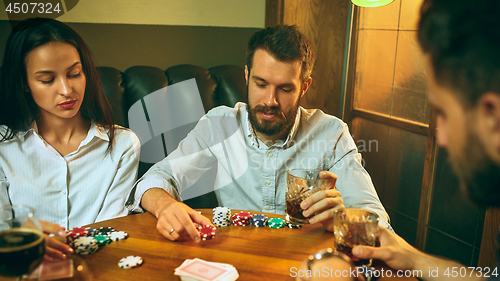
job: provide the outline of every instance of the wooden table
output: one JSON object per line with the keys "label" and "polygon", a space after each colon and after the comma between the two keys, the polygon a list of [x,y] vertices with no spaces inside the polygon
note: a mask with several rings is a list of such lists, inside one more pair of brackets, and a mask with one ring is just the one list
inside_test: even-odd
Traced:
{"label": "wooden table", "polygon": [[[196,243],[189,240],[178,242],[172,242],[162,236],[156,229],[156,218],[149,213],[144,213],[105,221],[89,225],[93,227],[110,226],[117,230],[126,231],[129,235],[128,239],[111,243],[93,254],[79,256],[85,261],[96,280],[181,280],[178,276],[174,275],[174,270],[187,259],[199,258],[208,261],[232,264],[237,270],[240,276],[238,280],[294,280],[291,275],[297,272],[299,265],[312,253],[333,246],[333,235],[324,229],[321,224],[306,225],[300,229],[291,229],[287,227],[280,229],[273,229],[269,227],[239,226],[218,227],[216,239]],[[144,261],[143,265],[132,269],[121,269],[118,265],[118,261],[122,258],[130,255],[137,255],[142,257]],[[212,210],[202,209],[202,214],[212,219]],[[279,215],[267,214],[269,218],[274,217],[284,217]],[[387,280],[392,278],[380,278],[377,280]],[[410,281],[416,278],[405,278]]]}
{"label": "wooden table", "polygon": [[[319,250],[333,246],[333,235],[324,229],[320,224],[306,225],[300,229],[291,229],[287,227],[280,229],[273,229],[269,227],[256,227],[250,226],[242,227],[236,226],[218,227],[216,239],[196,243],[189,240],[178,242],[172,242],[162,236],[156,229],[156,218],[148,213],[119,218],[93,224],[92,227],[110,226],[118,230],[126,231],[129,235],[128,239],[111,243],[92,255],[83,257],[93,274],[96,280],[179,280],[178,276],[174,275],[174,269],[180,265],[186,259],[200,258],[209,261],[232,264],[238,271],[240,276],[239,280],[293,280],[291,268],[298,268],[301,262],[311,254]],[[143,265],[136,268],[127,270],[119,268],[117,264],[120,259],[129,255],[140,255],[144,260]],[[213,210],[203,209],[201,213],[211,219]],[[284,217],[278,215],[266,214],[270,217]]]}

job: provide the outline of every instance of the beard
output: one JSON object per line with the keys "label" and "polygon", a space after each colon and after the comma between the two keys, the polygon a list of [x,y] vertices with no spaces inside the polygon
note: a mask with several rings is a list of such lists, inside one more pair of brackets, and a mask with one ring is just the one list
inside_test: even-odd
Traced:
{"label": "beard", "polygon": [[451,164],[460,181],[462,191],[467,193],[473,202],[484,207],[500,207],[500,166],[491,160],[488,156],[482,144],[475,134],[474,135],[468,127],[467,136],[467,143],[465,152],[462,157],[456,157],[457,159],[450,159]]}
{"label": "beard", "polygon": [[[255,131],[268,136],[272,136],[277,135],[285,131],[289,131],[294,124],[300,102],[300,95],[295,104],[288,112],[284,112],[276,107],[270,107],[264,104],[260,104],[253,107],[249,104],[247,104],[247,109],[250,122]],[[274,120],[272,121],[263,119],[259,121],[257,116],[260,112],[262,113],[275,115],[278,120]],[[248,99],[248,85],[247,87],[247,101]]]}

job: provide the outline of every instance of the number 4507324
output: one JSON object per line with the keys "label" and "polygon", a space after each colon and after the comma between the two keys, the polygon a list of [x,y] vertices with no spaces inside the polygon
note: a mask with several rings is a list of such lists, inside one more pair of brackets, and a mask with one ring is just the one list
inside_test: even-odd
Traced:
{"label": "number 4507324", "polygon": [[11,13],[20,14],[18,13],[27,14],[42,14],[61,13],[61,10],[59,4],[54,5],[51,3],[9,3],[6,8],[6,12]]}

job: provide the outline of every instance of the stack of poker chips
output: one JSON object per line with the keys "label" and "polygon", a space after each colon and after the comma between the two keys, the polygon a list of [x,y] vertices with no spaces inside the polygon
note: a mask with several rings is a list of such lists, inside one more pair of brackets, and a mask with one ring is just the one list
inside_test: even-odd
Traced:
{"label": "stack of poker chips", "polygon": [[268,226],[272,228],[278,229],[279,228],[283,228],[285,225],[285,220],[280,218],[272,218],[268,220]]}
{"label": "stack of poker chips", "polygon": [[96,238],[97,244],[100,248],[101,247],[105,246],[112,242],[112,241],[108,235],[100,234],[93,236],[95,240]]}
{"label": "stack of poker chips", "polygon": [[263,227],[267,225],[268,218],[266,215],[262,214],[255,214],[252,216],[251,223],[252,225],[256,227]]}
{"label": "stack of poker chips", "polygon": [[211,225],[201,225],[199,226],[198,227],[198,231],[202,240],[213,239],[215,238],[216,234],[216,227]]}
{"label": "stack of poker chips", "polygon": [[231,216],[231,209],[230,209],[226,207],[217,207],[213,209],[213,221],[214,225],[218,227],[223,227],[228,226],[232,223],[230,222]]}
{"label": "stack of poker chips", "polygon": [[123,231],[116,231],[111,227],[102,227],[98,229],[87,227],[76,227],[72,229],[67,231],[66,239],[66,243],[74,249],[77,254],[91,254],[98,250],[99,248],[107,245],[113,241],[117,241],[128,238],[128,234]]}
{"label": "stack of poker chips", "polygon": [[89,228],[83,227],[76,227],[72,229],[68,231],[67,230],[66,239],[66,244],[67,244],[73,247],[74,241],[79,238],[82,237],[87,237],[89,233]]}
{"label": "stack of poker chips", "polygon": [[97,244],[97,240],[93,237],[79,237],[73,242],[75,251],[78,254],[82,255],[86,255],[94,253],[100,248]]}
{"label": "stack of poker chips", "polygon": [[233,224],[236,226],[246,226],[251,224],[252,215],[250,212],[242,211],[234,214],[232,217]]}

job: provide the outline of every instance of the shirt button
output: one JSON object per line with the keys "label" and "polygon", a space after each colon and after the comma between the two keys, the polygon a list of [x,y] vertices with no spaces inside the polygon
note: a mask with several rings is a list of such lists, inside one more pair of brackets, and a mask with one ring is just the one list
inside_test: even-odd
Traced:
{"label": "shirt button", "polygon": [[266,184],[270,185],[272,183],[270,182],[272,181],[268,180],[267,179]]}
{"label": "shirt button", "polygon": [[271,209],[270,206],[266,206],[266,210],[270,210]]}
{"label": "shirt button", "polygon": [[273,156],[273,153],[271,152],[269,152],[268,156],[271,157]]}
{"label": "shirt button", "polygon": [[65,195],[66,195],[66,191],[62,191],[62,194]]}

